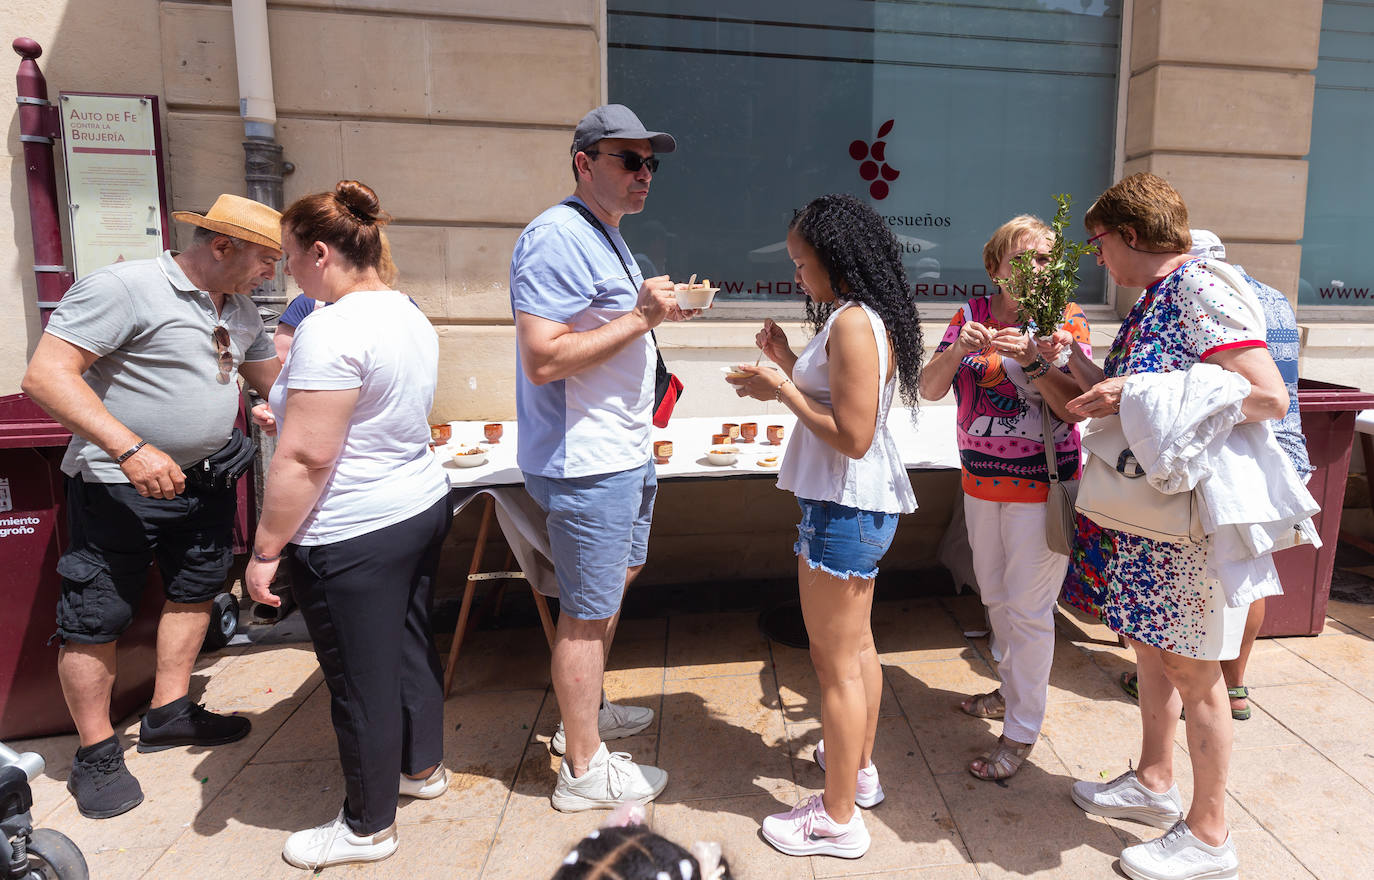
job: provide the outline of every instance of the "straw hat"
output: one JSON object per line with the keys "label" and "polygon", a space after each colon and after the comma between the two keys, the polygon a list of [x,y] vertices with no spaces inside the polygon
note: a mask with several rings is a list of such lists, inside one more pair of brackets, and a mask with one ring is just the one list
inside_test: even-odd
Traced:
{"label": "straw hat", "polygon": [[174,212],[172,216],[177,220],[243,240],[281,250],[280,235],[281,214],[273,208],[250,199],[230,194],[221,194],[207,214],[203,215],[187,211]]}

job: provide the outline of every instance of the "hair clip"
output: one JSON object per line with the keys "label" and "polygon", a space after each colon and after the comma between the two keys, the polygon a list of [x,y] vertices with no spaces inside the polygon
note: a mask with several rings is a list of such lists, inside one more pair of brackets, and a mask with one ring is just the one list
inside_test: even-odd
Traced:
{"label": "hair clip", "polygon": [[725,873],[725,866],[721,864],[722,856],[722,848],[720,843],[712,841],[695,841],[688,850],[697,860],[701,868],[702,876],[701,880],[721,880]]}

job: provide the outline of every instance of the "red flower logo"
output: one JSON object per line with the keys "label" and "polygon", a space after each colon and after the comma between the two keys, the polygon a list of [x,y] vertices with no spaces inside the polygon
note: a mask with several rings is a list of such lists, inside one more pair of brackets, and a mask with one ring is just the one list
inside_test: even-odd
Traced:
{"label": "red flower logo", "polygon": [[900,172],[886,163],[885,159],[886,137],[894,127],[895,120],[889,119],[878,128],[875,140],[871,145],[863,140],[855,140],[849,146],[849,156],[859,163],[859,174],[863,180],[870,181],[869,192],[874,200],[884,200],[890,192],[889,182],[894,181],[899,177]]}

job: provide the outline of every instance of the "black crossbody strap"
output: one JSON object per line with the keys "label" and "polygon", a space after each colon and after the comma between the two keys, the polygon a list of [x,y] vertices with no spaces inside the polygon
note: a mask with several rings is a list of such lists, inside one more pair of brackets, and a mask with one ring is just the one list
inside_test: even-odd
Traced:
{"label": "black crossbody strap", "polygon": [[600,232],[612,249],[627,275],[632,277],[634,273],[630,269],[627,263],[605,227],[585,205],[571,199],[561,204],[572,208],[584,217],[588,223]]}
{"label": "black crossbody strap", "polygon": [[[626,261],[605,227],[586,206],[577,201],[570,199],[561,203],[575,210],[586,219],[591,226],[599,231],[615,254],[626,274],[632,281],[634,273],[630,269]],[[656,335],[653,330],[649,331],[657,349]],[[662,358],[660,353],[658,362],[662,365]]]}

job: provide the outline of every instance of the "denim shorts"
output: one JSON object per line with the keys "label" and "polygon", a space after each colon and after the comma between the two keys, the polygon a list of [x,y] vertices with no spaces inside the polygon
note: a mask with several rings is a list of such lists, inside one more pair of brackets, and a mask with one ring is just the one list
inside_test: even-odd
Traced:
{"label": "denim shorts", "polygon": [[832,502],[798,498],[803,517],[798,526],[798,540],[794,546],[794,552],[808,563],[812,569],[820,569],[835,577],[872,579],[878,574],[878,563],[891,544],[900,514],[866,511]]}
{"label": "denim shorts", "polygon": [[525,488],[546,513],[552,558],[559,585],[560,612],[577,619],[598,620],[613,616],[621,607],[627,568],[642,565],[647,557],[647,545],[657,486],[656,469],[652,461],[628,471],[574,478],[553,478],[525,473]]}

